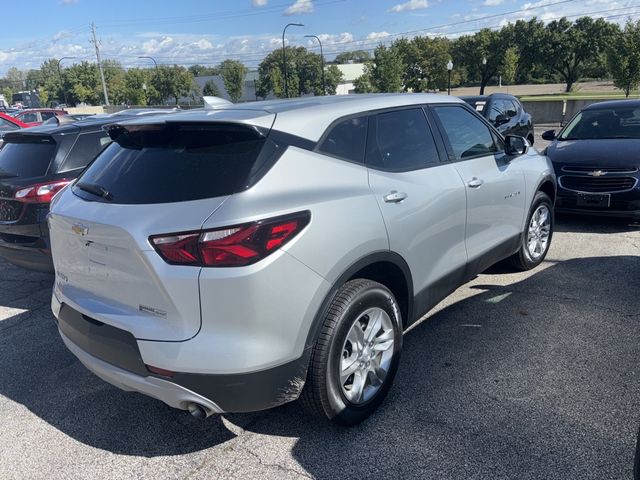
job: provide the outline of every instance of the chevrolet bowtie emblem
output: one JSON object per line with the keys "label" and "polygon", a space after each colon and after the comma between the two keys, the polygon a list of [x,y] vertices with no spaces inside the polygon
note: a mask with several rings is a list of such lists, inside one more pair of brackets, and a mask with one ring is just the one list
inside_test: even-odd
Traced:
{"label": "chevrolet bowtie emblem", "polygon": [[601,170],[594,170],[596,171],[589,172],[588,175],[596,177],[607,175],[605,174],[607,173]]}
{"label": "chevrolet bowtie emblem", "polygon": [[87,227],[81,224],[74,224],[71,229],[74,233],[78,235],[83,236],[87,235],[88,231]]}

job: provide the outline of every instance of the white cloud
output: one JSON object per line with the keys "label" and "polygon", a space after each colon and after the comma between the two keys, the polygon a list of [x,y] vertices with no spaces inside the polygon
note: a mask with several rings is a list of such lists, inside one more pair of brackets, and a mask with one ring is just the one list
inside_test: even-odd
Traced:
{"label": "white cloud", "polygon": [[204,50],[210,50],[214,48],[212,43],[208,40],[203,38],[194,43],[199,49]]}
{"label": "white cloud", "polygon": [[389,12],[398,13],[407,11],[411,11],[420,9],[424,9],[428,7],[428,3],[427,0],[411,0],[394,6],[388,10]]}
{"label": "white cloud", "polygon": [[288,16],[300,14],[311,13],[315,10],[312,1],[313,0],[296,0],[295,3],[290,6],[284,11],[284,15]]}
{"label": "white cloud", "polygon": [[367,35],[367,40],[378,40],[386,37],[390,35],[388,32],[384,31],[382,32],[372,32]]}
{"label": "white cloud", "polygon": [[[344,32],[338,35],[328,34],[319,34],[318,36],[323,44],[331,44],[350,43],[354,41],[353,35],[349,32]],[[314,39],[310,39],[308,43],[309,47],[317,45],[317,41]]]}
{"label": "white cloud", "polygon": [[262,7],[267,5],[267,0],[252,0],[251,2],[253,7]]}
{"label": "white cloud", "polygon": [[497,6],[503,3],[505,1],[503,0],[485,0],[483,6],[491,7],[493,6]]}

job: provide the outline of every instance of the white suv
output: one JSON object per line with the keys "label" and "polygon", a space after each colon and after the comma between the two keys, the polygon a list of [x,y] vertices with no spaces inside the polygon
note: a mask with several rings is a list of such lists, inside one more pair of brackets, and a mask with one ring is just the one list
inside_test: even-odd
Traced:
{"label": "white suv", "polygon": [[392,383],[400,357],[403,331],[458,286],[501,259],[509,258],[519,269],[533,268],[543,260],[551,242],[556,184],[550,163],[519,137],[505,138],[463,102],[450,96],[403,94],[312,98],[261,102],[126,121],[108,128],[113,141],[75,183],[54,198],[49,221],[56,276],[52,305],[64,343],[92,372],[122,389],[142,392],[201,418],[213,413],[256,411],[301,398],[311,410],[347,426],[363,420],[380,404]]}

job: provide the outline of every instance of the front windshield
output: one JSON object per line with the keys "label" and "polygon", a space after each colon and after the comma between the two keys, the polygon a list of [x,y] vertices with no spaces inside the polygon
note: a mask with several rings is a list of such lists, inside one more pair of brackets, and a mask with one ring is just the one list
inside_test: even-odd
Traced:
{"label": "front windshield", "polygon": [[617,108],[589,110],[582,111],[574,118],[560,134],[559,140],[615,139],[620,138],[640,139],[640,107],[621,107]]}

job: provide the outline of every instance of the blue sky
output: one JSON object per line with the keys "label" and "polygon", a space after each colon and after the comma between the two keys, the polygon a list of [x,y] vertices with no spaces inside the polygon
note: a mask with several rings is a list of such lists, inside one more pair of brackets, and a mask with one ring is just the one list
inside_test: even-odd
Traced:
{"label": "blue sky", "polygon": [[389,42],[398,37],[422,34],[454,36],[475,31],[483,27],[497,27],[507,22],[536,16],[546,21],[565,16],[572,18],[587,14],[621,22],[627,17],[640,18],[640,0],[287,0],[144,0],[30,0],[25,10],[4,10],[5,17],[0,34],[0,77],[13,65],[21,69],[36,68],[47,58],[69,56],[77,58],[65,60],[66,64],[82,60],[96,61],[93,47],[89,42],[91,21],[95,22],[104,59],[117,59],[126,67],[147,66],[152,61],[136,58],[143,55],[153,56],[160,64],[216,64],[228,57],[243,61],[248,67],[256,67],[265,54],[280,46],[282,27],[289,22],[303,23],[306,27],[290,27],[287,33],[287,43],[314,48],[314,41],[303,36],[307,34],[317,35],[322,39],[326,57],[332,58],[337,52],[359,48],[371,50],[380,42]]}

